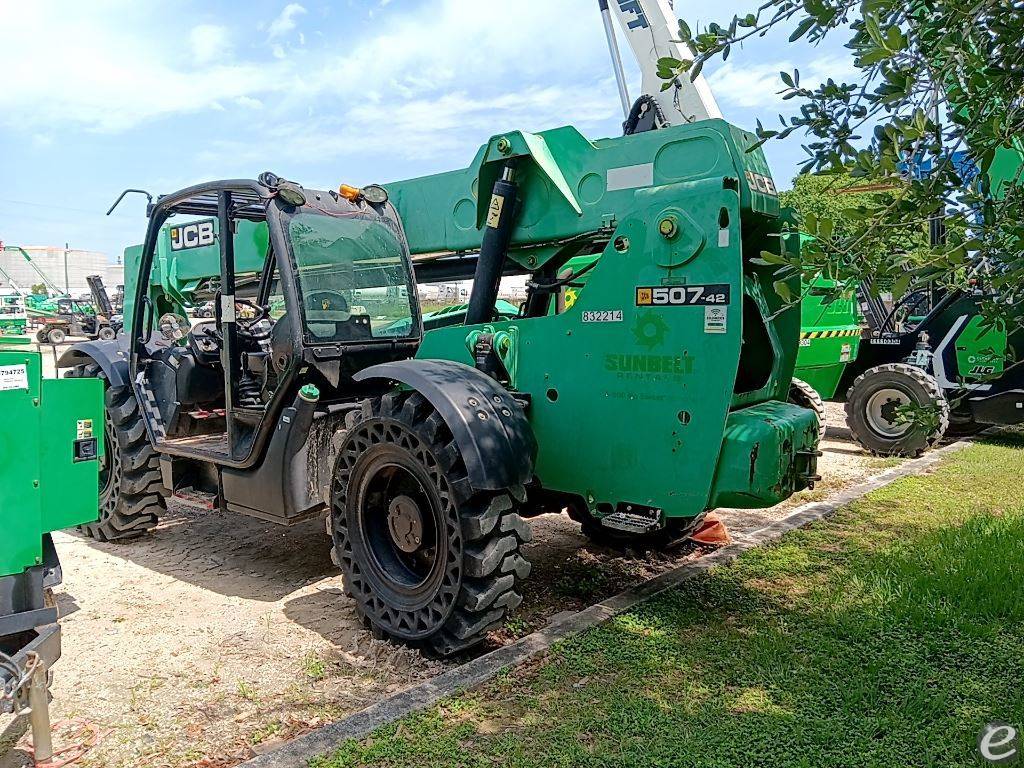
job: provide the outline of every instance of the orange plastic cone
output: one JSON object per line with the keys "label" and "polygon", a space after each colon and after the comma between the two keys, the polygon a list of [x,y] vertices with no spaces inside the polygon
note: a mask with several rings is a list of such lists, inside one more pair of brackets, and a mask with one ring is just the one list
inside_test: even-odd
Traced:
{"label": "orange plastic cone", "polygon": [[731,540],[727,529],[725,525],[715,513],[708,513],[705,517],[701,524],[689,537],[691,541],[702,545],[718,547],[728,545]]}

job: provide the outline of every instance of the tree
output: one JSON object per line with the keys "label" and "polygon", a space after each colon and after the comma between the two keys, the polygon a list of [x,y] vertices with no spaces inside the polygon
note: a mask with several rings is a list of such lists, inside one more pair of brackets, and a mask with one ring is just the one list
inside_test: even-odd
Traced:
{"label": "tree", "polygon": [[[888,190],[889,194],[869,197],[825,216],[804,216],[800,225],[817,239],[798,257],[773,256],[783,274],[800,270],[809,278],[824,271],[857,281],[867,277],[892,284],[896,295],[931,281],[962,288],[981,264],[1000,300],[990,302],[985,314],[1020,327],[1024,313],[1024,218],[1021,167],[1024,156],[1024,4],[1019,0],[828,0],[766,0],[757,9],[726,24],[713,23],[695,32],[680,21],[680,36],[696,53],[693,62],[664,59],[659,62],[664,77],[695,76],[711,57],[728,58],[734,47],[775,27],[791,28],[790,42],[805,40],[813,46],[831,35],[845,35],[859,75],[855,82],[803,83],[799,71],[781,73],[781,98],[801,103],[796,117],[780,117],[779,128],[757,127],[760,142],[786,138],[798,132],[807,136],[805,171],[850,176],[860,183]],[[893,232],[917,232],[944,216],[950,234],[932,246],[893,252],[884,247]]]}
{"label": "tree", "polygon": [[[793,188],[780,194],[781,205],[795,210],[803,228],[821,231],[823,222],[830,222],[833,226],[829,237],[840,244],[858,232],[858,219],[846,217],[847,210],[890,205],[893,198],[892,191],[863,191],[865,187],[848,173],[836,174],[820,174],[804,173],[793,179]],[[886,258],[895,254],[916,253],[928,248],[928,234],[926,226],[917,226],[904,232],[891,229],[883,230],[875,241],[878,254]],[[848,275],[836,275],[830,264],[822,270],[815,264],[814,272],[825,271],[827,276],[844,278],[844,284],[850,284]],[[891,290],[891,281],[872,279],[871,286],[876,289]]]}
{"label": "tree", "polygon": [[42,283],[31,285],[31,294],[33,295],[48,296],[48,291],[46,285]]}

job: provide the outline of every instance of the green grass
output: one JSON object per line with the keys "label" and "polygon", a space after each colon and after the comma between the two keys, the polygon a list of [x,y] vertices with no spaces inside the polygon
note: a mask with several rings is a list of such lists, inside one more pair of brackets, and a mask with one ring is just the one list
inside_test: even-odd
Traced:
{"label": "green grass", "polygon": [[343,746],[322,768],[357,766],[749,766],[977,766],[973,751],[978,730],[988,721],[1003,720],[1024,726],[1024,494],[1020,493],[1024,438],[1012,437],[966,448],[929,476],[902,480],[840,511],[835,517],[794,533],[555,648],[545,662],[510,671],[486,686]]}
{"label": "green grass", "polygon": [[326,662],[314,652],[310,652],[303,658],[303,670],[306,677],[313,681],[320,681],[326,677],[327,667]]}

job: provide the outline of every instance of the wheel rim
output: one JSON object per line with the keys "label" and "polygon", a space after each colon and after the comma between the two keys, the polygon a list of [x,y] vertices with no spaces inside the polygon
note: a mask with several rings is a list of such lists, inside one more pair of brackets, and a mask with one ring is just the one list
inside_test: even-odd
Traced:
{"label": "wheel rim", "polygon": [[444,553],[440,551],[439,531],[443,528],[437,496],[408,468],[397,463],[387,462],[374,467],[366,477],[356,501],[362,536],[367,545],[372,567],[397,590],[411,597],[426,588],[442,569]]}
{"label": "wheel rim", "polygon": [[900,416],[899,409],[912,403],[910,396],[901,390],[891,387],[878,390],[869,397],[865,407],[865,415],[868,426],[877,433],[887,438],[898,438],[907,434],[913,425]]}
{"label": "wheel rim", "polygon": [[349,587],[363,615],[373,624],[404,640],[417,640],[431,636],[441,629],[453,610],[462,578],[462,541],[458,509],[441,465],[425,443],[402,422],[374,418],[352,430],[341,448],[336,465],[332,499],[334,544]]}

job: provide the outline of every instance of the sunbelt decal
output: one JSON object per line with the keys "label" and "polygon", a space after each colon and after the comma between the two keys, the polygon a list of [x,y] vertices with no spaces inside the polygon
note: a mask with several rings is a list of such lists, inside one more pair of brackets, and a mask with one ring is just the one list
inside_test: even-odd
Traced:
{"label": "sunbelt decal", "polygon": [[179,251],[209,246],[215,243],[216,237],[214,226],[215,221],[211,219],[183,225],[172,226],[170,230],[171,251]]}

